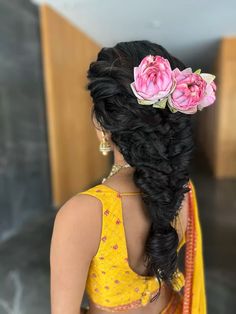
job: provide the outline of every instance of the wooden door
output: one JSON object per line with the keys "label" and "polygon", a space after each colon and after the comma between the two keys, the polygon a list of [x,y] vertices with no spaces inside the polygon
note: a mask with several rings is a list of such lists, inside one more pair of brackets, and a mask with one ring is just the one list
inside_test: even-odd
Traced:
{"label": "wooden door", "polygon": [[215,67],[217,90],[217,101],[209,108],[207,108],[201,112],[198,117],[198,139],[202,148],[206,155],[214,175],[218,178],[236,178],[236,95],[236,38],[231,38],[224,38],[221,40]]}
{"label": "wooden door", "polygon": [[96,59],[97,53],[100,49],[99,45],[92,40],[84,33],[47,5],[41,5],[40,10],[41,36],[42,48],[42,55],[44,70],[44,77],[46,97],[48,136],[48,141],[50,157],[52,191],[54,205],[59,206],[74,194],[92,185],[99,183],[102,178],[109,171],[111,163],[111,159],[109,155],[105,157],[99,152],[99,142],[97,138],[91,118],[91,113],[92,101],[85,87],[87,82],[86,76],[86,72],[91,61]]}

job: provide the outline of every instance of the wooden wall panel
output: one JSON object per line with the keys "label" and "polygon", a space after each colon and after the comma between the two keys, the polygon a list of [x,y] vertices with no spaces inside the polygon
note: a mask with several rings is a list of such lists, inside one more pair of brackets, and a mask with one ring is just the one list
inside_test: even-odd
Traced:
{"label": "wooden wall panel", "polygon": [[54,205],[59,206],[71,196],[97,182],[108,172],[110,167],[109,156],[105,157],[98,151],[99,143],[91,119],[91,111],[92,103],[88,91],[84,88],[87,82],[86,73],[90,62],[95,59],[98,51],[100,47],[84,33],[77,28],[50,7],[46,5],[42,5],[40,9],[41,31],[43,63],[44,67],[44,76],[46,95],[48,134],[51,171],[51,181]]}
{"label": "wooden wall panel", "polygon": [[198,122],[198,138],[201,146],[208,160],[215,177],[220,178],[231,178],[236,177],[236,94],[236,38],[223,38],[220,44],[218,55],[215,66],[216,81],[217,87],[217,100],[215,104],[199,113]]}

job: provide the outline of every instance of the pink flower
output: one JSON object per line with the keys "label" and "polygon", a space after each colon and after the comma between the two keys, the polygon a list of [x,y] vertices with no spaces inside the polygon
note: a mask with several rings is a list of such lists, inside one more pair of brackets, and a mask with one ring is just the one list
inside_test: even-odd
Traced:
{"label": "pink flower", "polygon": [[214,103],[216,99],[215,90],[216,92],[216,85],[214,81],[212,79],[209,74],[201,73],[203,74],[200,74],[208,83],[206,87],[205,94],[203,98],[199,104],[198,107],[199,110],[202,110],[203,108],[208,106]]}
{"label": "pink flower", "polygon": [[[180,71],[180,69],[176,68],[172,71],[169,60],[157,55],[148,55],[142,59],[138,67],[134,67],[134,81],[130,85],[133,92],[137,98],[137,102],[142,105],[151,105],[155,108],[163,109],[168,105],[169,109],[173,112],[179,111],[188,114],[192,114],[199,110],[214,103],[215,99],[216,84],[214,82],[215,76],[208,73],[201,73],[201,70],[199,69],[193,73],[190,67]],[[119,193],[117,196],[120,197]]]}
{"label": "pink flower", "polygon": [[192,69],[188,68],[182,71],[181,72],[177,67],[173,72],[176,82],[176,86],[172,94],[168,98],[169,103],[172,107],[178,111],[186,113],[195,113],[197,110],[197,105],[199,101],[203,98],[207,83],[202,78],[199,74],[192,73]]}
{"label": "pink flower", "polygon": [[160,99],[167,96],[173,88],[173,79],[172,70],[169,61],[163,57],[159,56],[147,55],[149,56],[144,57],[139,66],[134,68],[134,81],[130,85],[135,95],[138,99],[138,102],[144,104],[152,104],[156,102]]}
{"label": "pink flower", "polygon": [[179,111],[188,114],[194,114],[197,110],[207,106],[213,103],[215,99],[215,95],[214,92],[216,87],[214,81],[213,83],[214,76],[210,74],[203,74],[193,73],[191,68],[187,68],[181,71],[177,68],[173,70],[174,77],[176,81],[176,85],[174,91],[168,97],[169,106],[175,110],[173,111]]}

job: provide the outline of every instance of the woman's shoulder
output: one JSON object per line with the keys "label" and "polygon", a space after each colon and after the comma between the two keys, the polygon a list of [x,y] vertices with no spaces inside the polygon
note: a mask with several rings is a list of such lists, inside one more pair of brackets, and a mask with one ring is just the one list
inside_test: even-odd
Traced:
{"label": "woman's shoulder", "polygon": [[74,211],[74,215],[77,212],[85,210],[87,207],[87,209],[101,206],[101,202],[98,197],[93,197],[97,192],[99,185],[95,185],[95,186],[90,187],[79,192],[73,195],[59,208],[58,213],[73,211]]}
{"label": "woman's shoulder", "polygon": [[105,206],[109,205],[110,202],[114,202],[114,197],[117,192],[110,187],[103,184],[96,184],[80,191],[75,194],[69,199],[65,202],[63,206],[60,208],[58,212],[69,212],[74,216],[83,214],[89,216],[94,216],[95,214],[96,219],[100,219],[101,214]]}
{"label": "woman's shoulder", "polygon": [[57,217],[58,215],[66,217],[74,217],[72,218],[79,220],[77,221],[82,221],[89,217],[90,218],[94,217],[94,214],[98,214],[101,210],[102,204],[98,197],[93,197],[92,188],[88,189],[81,192],[77,193],[71,197],[58,209],[57,213]]}
{"label": "woman's shoulder", "polygon": [[[87,243],[88,249],[93,256],[96,252],[98,247],[99,241],[99,237],[101,230],[101,224],[97,223],[101,221],[102,213],[102,203],[98,198],[94,197],[89,194],[77,193],[67,200],[58,210],[55,217],[54,224],[54,228],[60,236],[69,237],[74,241],[77,242],[81,241],[81,239],[86,239]],[[76,232],[71,232],[76,229]]]}

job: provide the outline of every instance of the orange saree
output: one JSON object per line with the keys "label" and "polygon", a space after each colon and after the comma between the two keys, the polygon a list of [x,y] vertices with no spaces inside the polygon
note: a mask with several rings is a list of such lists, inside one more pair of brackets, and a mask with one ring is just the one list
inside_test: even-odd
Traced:
{"label": "orange saree", "polygon": [[203,257],[202,240],[201,226],[200,225],[197,199],[194,185],[191,179],[189,185],[190,189],[188,226],[187,227],[185,239],[186,239],[185,256],[184,279],[185,285],[184,283],[183,293],[179,293],[174,294],[167,307],[161,314],[207,314],[207,308],[205,288],[204,267]]}

